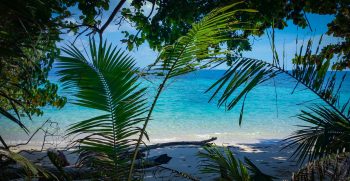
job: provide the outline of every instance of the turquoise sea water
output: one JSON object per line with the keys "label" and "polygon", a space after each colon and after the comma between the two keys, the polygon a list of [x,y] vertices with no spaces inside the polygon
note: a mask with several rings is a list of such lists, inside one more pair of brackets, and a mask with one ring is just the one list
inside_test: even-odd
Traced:
{"label": "turquoise sea water", "polygon": [[[315,99],[318,97],[300,85],[294,94],[291,94],[296,82],[284,75],[277,77],[275,80],[276,88],[272,80],[255,88],[248,96],[246,100],[243,124],[239,126],[238,121],[240,109],[240,104],[232,110],[226,112],[224,108],[218,108],[215,101],[208,103],[211,93],[203,93],[225,72],[222,70],[203,70],[171,80],[157,103],[152,119],[147,129],[151,142],[160,142],[186,140],[202,140],[213,136],[218,137],[218,143],[240,143],[255,142],[266,139],[280,139],[284,138],[297,129],[296,125],[306,124],[294,117],[294,116],[307,106],[321,101]],[[53,129],[59,128],[57,133],[62,135],[69,124],[89,118],[100,113],[99,111],[93,110],[68,103],[64,108],[60,110],[48,107],[44,109],[44,115],[41,117],[33,117],[33,120],[23,119],[26,125],[33,131],[38,127],[47,119],[51,120],[58,123],[58,125],[52,125]],[[25,140],[29,137],[15,125],[1,118],[0,127],[0,132],[3,137],[10,142],[17,142]],[[147,95],[151,102],[159,81],[157,78],[149,78],[153,83],[147,81],[142,79],[143,85],[149,87]],[[341,95],[344,99],[350,97],[350,78],[347,78],[341,91]],[[33,143],[38,143],[42,141],[40,136],[33,137]],[[52,81],[56,82],[59,79],[53,73],[49,76]],[[59,142],[63,138],[58,136],[49,138]],[[72,96],[61,92],[63,95],[67,96],[68,100],[72,100]],[[314,101],[299,105],[300,104],[310,100]]]}

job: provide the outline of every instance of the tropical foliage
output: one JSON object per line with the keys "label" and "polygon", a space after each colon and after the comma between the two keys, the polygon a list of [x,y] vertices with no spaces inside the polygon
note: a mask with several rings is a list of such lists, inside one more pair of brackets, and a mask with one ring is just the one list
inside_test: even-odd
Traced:
{"label": "tropical foliage", "polygon": [[[345,167],[349,165],[348,157],[337,162],[342,153],[348,154],[350,147],[350,100],[340,101],[340,91],[347,74],[341,74],[341,80],[337,71],[328,72],[331,68],[339,70],[349,67],[349,17],[348,2],[340,0],[330,2],[308,1],[278,1],[271,3],[253,0],[234,4],[230,1],[191,1],[133,0],[128,8],[121,9],[127,0],[120,0],[106,21],[102,23],[102,12],[110,8],[110,0],[67,1],[16,0],[4,2],[1,7],[0,34],[0,114],[19,126],[28,134],[28,129],[20,120],[23,113],[29,117],[42,114],[41,107],[51,105],[60,108],[65,104],[66,99],[57,95],[58,87],[47,80],[53,61],[59,55],[59,50],[56,46],[63,29],[77,33],[84,28],[76,37],[86,32],[89,36],[98,33],[100,37],[100,42],[89,39],[89,53],[83,55],[79,49],[73,45],[63,48],[64,56],[59,57],[59,74],[64,87],[76,96],[75,104],[101,111],[100,115],[71,125],[67,135],[78,136],[74,143],[79,146],[77,151],[80,155],[80,164],[97,168],[105,179],[133,179],[135,161],[157,101],[169,79],[200,69],[226,63],[230,66],[225,75],[209,88],[207,92],[213,92],[210,101],[218,100],[218,106],[225,106],[229,111],[243,100],[238,124],[242,124],[246,97],[255,87],[283,73],[296,81],[296,85],[293,91],[300,85],[310,90],[323,100],[326,105],[314,105],[303,111],[297,117],[308,123],[286,140],[287,146],[297,148],[293,155],[301,162],[307,160],[311,162],[299,173],[313,172],[320,167],[317,174],[322,178],[327,177],[339,178],[339,165]],[[251,35],[262,35],[268,27],[284,29],[287,19],[304,28],[310,26],[305,12],[336,15],[335,19],[328,26],[328,34],[342,38],[344,42],[320,48],[321,39],[315,52],[312,52],[312,41],[308,42],[305,49],[301,48],[293,60],[294,67],[291,72],[286,70],[280,61],[274,46],[272,63],[255,59],[236,57],[242,51],[251,49],[247,37]],[[125,39],[129,49],[140,45],[147,40],[152,49],[161,50],[160,55],[147,73],[164,76],[150,108],[146,107],[145,88],[140,87],[134,60],[119,49],[102,41],[102,34],[113,21],[119,12],[120,23],[126,19],[134,23],[138,31],[136,34],[124,31]],[[202,171],[221,173],[222,178],[240,180],[272,180],[270,176],[264,174],[249,160],[245,158],[245,164],[234,157],[233,153],[227,149],[223,152],[215,147],[204,147],[206,153],[200,153],[201,157],[207,159]],[[5,141],[0,135],[0,142],[4,145],[0,149],[0,163],[4,160],[17,162],[29,177],[49,177],[50,175],[20,155],[9,150]],[[71,6],[81,11],[78,22],[67,20],[71,15]],[[146,15],[142,7],[150,3],[152,7],[150,14]],[[337,169],[330,169],[324,165],[335,165]],[[256,11],[245,7],[258,9],[260,13],[251,13]],[[322,174],[329,171],[335,173],[331,175]],[[157,13],[152,14],[156,7]],[[340,55],[337,60],[334,55]],[[134,138],[139,134],[138,140]],[[331,65],[335,58],[335,64]]]}
{"label": "tropical foliage", "polygon": [[235,14],[239,12],[256,12],[255,10],[247,9],[236,9],[238,3],[219,8],[214,10],[197,23],[192,25],[192,29],[188,32],[186,36],[181,37],[172,45],[164,47],[155,63],[150,66],[150,72],[159,75],[163,75],[164,78],[158,88],[157,93],[149,111],[141,132],[138,142],[135,149],[129,176],[129,181],[131,178],[134,161],[135,161],[137,153],[147,126],[157,101],[165,85],[169,79],[205,67],[213,63],[218,62],[223,60],[222,56],[218,55],[225,55],[227,51],[219,51],[214,49],[210,50],[212,45],[223,42],[229,38],[224,33],[229,29],[234,29],[241,24],[239,20],[235,19]]}
{"label": "tropical foliage", "polygon": [[297,148],[292,156],[297,156],[300,162],[307,158],[309,159],[309,161],[326,156],[338,153],[349,152],[350,148],[350,121],[335,111],[326,107],[322,106],[316,106],[309,108],[310,111],[302,111],[298,118],[310,124],[308,124],[312,126],[300,126],[303,128],[301,130],[297,130],[294,134],[287,139],[288,146],[296,146]]}
{"label": "tropical foliage", "polygon": [[265,174],[257,167],[247,158],[245,158],[245,163],[236,158],[233,152],[228,148],[223,147],[223,148],[218,147],[215,145],[208,146],[203,146],[204,152],[199,152],[198,155],[202,159],[200,167],[202,173],[216,173],[214,174],[220,173],[220,180],[229,180],[246,181],[250,180],[263,181],[272,181],[273,177]]}
{"label": "tropical foliage", "polygon": [[[48,81],[48,73],[52,66],[55,57],[60,53],[55,44],[59,39],[59,34],[57,20],[51,19],[52,13],[56,11],[55,4],[48,3],[53,7],[46,8],[45,3],[39,0],[23,1],[14,0],[16,1],[3,1],[0,10],[0,67],[0,114],[20,127],[28,134],[29,129],[20,121],[23,114],[30,118],[33,115],[43,115],[41,108],[48,105],[60,108],[64,106],[66,99],[57,94],[58,86]],[[5,148],[8,147],[0,135],[0,140]],[[65,16],[56,16],[59,19]]]}
{"label": "tropical foliage", "polygon": [[146,110],[146,102],[144,97],[145,88],[141,88],[136,75],[135,60],[116,47],[109,45],[105,42],[100,42],[97,46],[94,40],[90,40],[90,49],[89,54],[84,56],[77,47],[73,46],[61,49],[68,55],[59,57],[59,69],[58,73],[61,77],[60,80],[65,88],[79,88],[74,91],[77,99],[72,103],[82,106],[102,111],[101,114],[95,117],[72,124],[68,130],[68,135],[79,135],[83,137],[75,141],[79,146],[80,160],[82,164],[93,166],[101,170],[101,174],[109,177],[111,176],[117,179],[124,178],[127,172],[130,158],[128,154],[131,150],[135,143],[133,136],[140,131],[138,124],[144,121],[143,114]]}
{"label": "tropical foliage", "polygon": [[[301,47],[299,53],[298,52],[293,60],[294,66],[292,72],[286,71],[277,58],[271,63],[260,60],[245,58],[239,58],[235,59],[233,64],[223,77],[210,87],[208,91],[215,89],[211,101],[214,97],[219,96],[218,103],[219,107],[224,104],[228,110],[232,109],[241,99],[243,101],[239,123],[241,123],[243,118],[244,104],[245,99],[248,94],[255,86],[272,78],[281,73],[287,74],[291,79],[297,81],[293,91],[300,85],[302,85],[313,92],[322,100],[326,103],[327,107],[321,106],[315,106],[311,108],[311,112],[303,111],[299,118],[312,124],[315,126],[310,126],[294,133],[287,141],[290,146],[299,146],[296,150],[295,155],[299,157],[299,161],[303,161],[308,155],[310,160],[318,158],[324,154],[334,153],[336,150],[340,152],[347,151],[348,147],[349,137],[348,127],[350,122],[349,117],[349,100],[340,106],[339,97],[341,86],[346,77],[346,74],[341,75],[341,79],[337,82],[338,72],[328,72],[332,64],[330,64],[332,56],[324,52],[318,53],[322,37],[314,53],[312,50],[312,40],[308,41],[306,48]],[[342,144],[338,144],[340,139],[345,142]],[[332,145],[332,149],[324,147]]]}
{"label": "tropical foliage", "polygon": [[243,102],[239,122],[241,125],[244,108],[244,101],[250,90],[259,84],[274,77],[278,74],[282,73],[286,74],[297,83],[293,91],[300,85],[304,86],[318,96],[326,105],[321,106],[317,105],[310,107],[309,111],[304,111],[297,117],[311,124],[311,126],[301,126],[301,130],[297,131],[285,141],[289,144],[285,147],[295,146],[296,150],[293,156],[296,156],[300,162],[304,161],[307,157],[310,161],[335,153],[348,152],[350,137],[349,127],[350,123],[349,114],[349,100],[344,103],[340,103],[340,92],[342,85],[346,78],[346,74],[341,74],[336,71],[327,72],[331,67],[332,53],[323,52],[319,53],[322,38],[321,37],[315,52],[312,51],[312,41],[309,40],[305,49],[302,46],[293,60],[294,67],[291,72],[284,69],[277,56],[272,63],[254,59],[246,58],[240,58],[234,59],[234,63],[221,79],[208,89],[209,92],[215,89],[211,100],[215,97],[219,96],[218,103],[219,107],[224,104],[228,110],[232,109],[241,99]]}
{"label": "tropical foliage", "polygon": [[[211,97],[209,101],[212,101],[218,94],[222,94],[218,100],[218,105],[219,107],[224,104],[227,110],[231,110],[242,98],[243,101],[239,119],[239,124],[241,125],[243,119],[244,103],[247,96],[250,91],[256,86],[274,77],[280,73],[279,70],[272,66],[268,63],[263,61],[253,59],[245,58],[238,57],[232,61],[232,65],[219,80],[214,83],[206,92],[208,92],[216,88]],[[241,91],[235,96],[231,95],[237,91]],[[224,88],[223,92],[219,91]]]}
{"label": "tropical foliage", "polygon": [[220,175],[221,179],[226,180],[249,180],[249,175],[248,170],[241,161],[236,159],[232,152],[228,149],[230,148],[225,148],[224,151],[221,150],[215,146],[213,147],[203,147],[203,148],[205,152],[199,152],[198,156],[201,158],[204,158],[201,164],[201,171],[204,173],[220,173]]}
{"label": "tropical foliage", "polygon": [[343,83],[346,79],[346,73],[340,73],[337,71],[328,71],[331,66],[330,62],[332,58],[332,53],[323,52],[317,55],[321,39],[314,55],[312,53],[311,48],[312,44],[310,40],[305,50],[305,55],[301,57],[301,52],[294,60],[294,67],[291,76],[297,80],[296,88],[298,84],[302,84],[318,96],[327,105],[314,105],[307,111],[303,111],[297,116],[302,120],[312,124],[312,126],[301,126],[301,130],[297,131],[290,137],[286,140],[289,145],[287,146],[297,146],[297,148],[294,155],[297,156],[300,162],[308,157],[309,161],[320,158],[335,153],[349,152],[350,133],[349,131],[350,121],[349,116],[350,109],[349,104],[350,98],[345,98],[346,102],[340,102],[340,93]]}
{"label": "tropical foliage", "polygon": [[[314,24],[309,22],[309,13],[318,14],[329,14],[335,17],[332,22],[327,25],[328,29],[327,34],[343,39],[344,43],[331,44],[325,49],[331,49],[334,54],[341,54],[345,55],[342,59],[341,64],[337,64],[334,68],[343,68],[349,66],[349,50],[345,47],[349,47],[349,34],[343,32],[349,32],[349,20],[348,1],[344,0],[324,1],[313,0],[301,1],[287,1],[273,0],[269,1],[253,0],[246,0],[244,4],[236,7],[239,8],[246,8],[258,10],[260,13],[237,13],[236,17],[243,22],[249,22],[254,26],[255,30],[245,30],[239,31],[233,30],[228,32],[232,38],[226,41],[228,48],[233,51],[232,54],[236,55],[242,52],[251,50],[252,42],[248,41],[247,37],[252,36],[259,36],[265,33],[265,30],[274,26],[279,29],[284,29],[287,25],[288,20],[294,24],[302,28],[307,28],[313,31],[312,27]],[[122,32],[125,36],[124,42],[126,42],[130,48],[138,46],[147,41],[152,49],[161,50],[164,45],[172,44],[180,37],[186,34],[192,26],[191,25],[199,21],[206,15],[216,8],[239,2],[241,0],[189,0],[185,1],[169,0],[132,0],[130,8],[123,8],[121,12],[122,16],[120,19],[124,18],[134,24],[138,31],[136,33],[127,31]]]}

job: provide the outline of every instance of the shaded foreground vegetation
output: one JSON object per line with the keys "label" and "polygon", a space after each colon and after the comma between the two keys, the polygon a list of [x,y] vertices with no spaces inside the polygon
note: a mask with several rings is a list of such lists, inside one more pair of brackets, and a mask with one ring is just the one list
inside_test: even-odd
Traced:
{"label": "shaded foreground vegetation", "polygon": [[[65,88],[76,96],[75,104],[94,109],[101,110],[103,114],[71,125],[66,134],[82,136],[72,143],[79,157],[78,167],[91,170],[93,177],[114,180],[135,180],[142,179],[142,173],[145,162],[140,148],[145,140],[148,139],[146,129],[164,87],[170,79],[200,69],[213,67],[225,63],[230,67],[223,76],[207,90],[213,92],[211,99],[218,97],[218,106],[225,106],[228,111],[242,102],[239,124],[244,120],[244,101],[253,88],[266,81],[272,79],[279,74],[288,74],[291,79],[297,81],[295,88],[302,86],[317,95],[325,103],[315,105],[301,112],[297,117],[311,125],[302,127],[285,140],[285,148],[294,147],[295,151],[292,156],[300,162],[301,170],[293,175],[293,180],[321,180],[325,179],[344,180],[349,179],[350,111],[350,97],[345,103],[341,102],[339,93],[346,76],[337,79],[337,71],[332,71],[329,76],[327,72],[333,67],[340,71],[348,66],[339,66],[348,61],[346,51],[335,60],[333,48],[320,49],[321,39],[316,46],[316,51],[312,51],[313,42],[309,40],[305,48],[301,47],[292,61],[294,66],[291,72],[286,70],[277,53],[274,43],[274,33],[271,34],[273,57],[272,63],[267,61],[241,57],[232,54],[232,46],[217,46],[234,38],[229,34],[236,31],[254,31],[258,28],[240,20],[242,14],[257,14],[256,10],[248,8],[241,8],[245,3],[240,2],[217,8],[212,10],[201,19],[193,23],[183,36],[176,38],[172,44],[162,47],[158,58],[149,66],[147,71],[142,71],[135,68],[135,60],[122,50],[104,41],[102,37],[106,25],[91,31],[98,34],[100,39],[90,38],[88,50],[81,51],[74,44],[60,50],[66,54],[58,57],[60,80]],[[22,75],[19,63],[32,60],[30,58],[43,60],[29,66],[30,71],[26,80],[16,80],[19,84],[11,83],[12,80],[3,80],[4,84],[12,85],[0,91],[2,100],[1,114],[27,131],[20,119],[20,112],[24,111],[28,116],[41,113],[37,107],[49,104],[59,107],[64,106],[65,100],[57,95],[57,86],[46,81],[48,68],[41,71],[41,66],[51,66],[54,56],[48,52],[57,48],[47,50],[43,45],[52,43],[50,37],[48,42],[40,40],[58,34],[38,35],[39,46],[20,48],[23,53],[17,56],[17,51],[7,51],[10,55],[2,56],[1,61],[14,63],[17,71],[11,69],[7,71]],[[230,150],[207,145],[199,155],[203,160],[202,173],[219,173],[222,180],[267,180],[278,179],[263,173],[249,158],[243,162],[237,159]],[[58,171],[54,174],[33,163],[26,158],[11,150],[9,145],[0,137],[3,146],[0,148],[1,168],[13,167],[19,169],[17,174],[29,179],[36,178],[45,179],[68,180],[75,179],[65,171],[65,157],[59,152],[50,152],[49,158]],[[140,86],[140,76],[156,75],[162,78],[155,96],[152,100],[144,96],[146,88]],[[89,15],[84,20],[88,29],[96,25]],[[6,92],[10,92],[11,86],[17,87],[13,95],[20,97],[9,96]],[[182,173],[187,179],[195,179],[190,176]],[[66,11],[53,8],[57,13]],[[48,20],[54,12],[49,12]],[[339,3],[346,7],[350,4]],[[31,20],[38,20],[35,15]],[[31,54],[29,59],[25,53]],[[23,71],[26,76],[28,71]],[[151,102],[149,107],[147,101]],[[336,62],[333,66],[332,61]]]}

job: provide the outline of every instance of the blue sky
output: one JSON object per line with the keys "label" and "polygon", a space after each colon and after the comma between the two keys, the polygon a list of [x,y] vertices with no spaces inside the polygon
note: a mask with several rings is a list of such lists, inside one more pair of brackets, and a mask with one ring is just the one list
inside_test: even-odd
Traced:
{"label": "blue sky", "polygon": [[[327,24],[331,22],[334,17],[329,15],[324,15],[308,14],[307,16],[309,20],[311,25],[312,31],[308,28],[303,29],[294,25],[291,21],[288,21],[288,27],[282,30],[275,30],[275,37],[276,49],[282,60],[282,55],[284,50],[285,54],[285,60],[287,69],[291,69],[292,67],[290,60],[294,55],[296,51],[297,47],[300,48],[302,43],[306,44],[309,39],[313,39],[315,43],[319,41],[322,34],[323,38],[321,46],[340,41],[339,39],[331,36],[325,35],[325,33],[327,30]],[[261,59],[264,60],[272,60],[272,53],[268,37],[266,34],[264,36],[251,38],[252,47],[252,51],[246,52],[242,55],[246,57]],[[298,47],[296,44],[296,40],[298,37]],[[316,43],[314,47],[316,49]]]}
{"label": "blue sky", "polygon": [[[306,43],[308,39],[313,38],[316,42],[327,30],[327,24],[331,22],[334,16],[326,15],[320,15],[308,14],[307,16],[310,22],[313,32],[308,28],[303,29],[296,27],[290,20],[288,23],[288,27],[282,30],[275,30],[275,40],[277,52],[281,55],[280,59],[282,59],[282,52],[285,52],[286,69],[290,69],[292,68],[290,61],[296,51],[296,39],[298,36],[299,47],[303,41]],[[272,53],[268,37],[266,34],[260,37],[251,37],[250,40],[252,44],[252,51],[243,53],[244,57],[254,58],[269,61],[272,59]],[[121,31],[125,30],[131,32],[137,32],[129,23],[125,23],[120,26],[118,26],[112,23],[105,31],[104,36],[108,41],[127,51],[126,46],[119,41],[124,38]],[[144,44],[129,53],[136,59],[137,66],[144,67],[152,63],[156,58],[158,53],[150,49],[147,43]],[[82,47],[88,45],[87,37],[83,36],[77,39],[75,44],[82,49]],[[330,36],[324,35],[322,45],[338,42],[339,39]],[[69,34],[61,36],[64,40],[58,44],[61,46],[74,39],[74,35]],[[216,68],[219,69],[226,69],[226,65],[222,65]],[[149,11],[150,5],[145,7],[145,12]],[[74,19],[69,19],[72,21],[77,21]],[[109,11],[104,14],[108,15]],[[110,6],[114,8],[114,5]]]}

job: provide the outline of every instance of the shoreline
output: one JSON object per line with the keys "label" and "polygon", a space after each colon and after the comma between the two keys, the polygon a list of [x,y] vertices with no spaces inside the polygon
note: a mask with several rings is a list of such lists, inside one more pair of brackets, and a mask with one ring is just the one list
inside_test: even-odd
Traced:
{"label": "shoreline", "polygon": [[[231,138],[225,137],[219,137],[223,135],[217,134],[205,134],[201,135],[193,136],[191,135],[184,135],[180,137],[176,136],[170,137],[158,136],[160,135],[154,136],[150,135],[150,140],[145,141],[146,145],[152,145],[161,143],[176,142],[201,141],[213,138],[213,137],[218,138],[211,142],[219,146],[233,146],[243,144],[255,144],[259,143],[270,144],[274,144],[279,141],[285,138],[287,136],[277,136],[277,135],[266,138],[266,137],[261,138],[251,137],[249,138],[244,136]],[[42,134],[36,134],[28,143],[29,135],[28,139],[22,138],[24,139],[14,141],[12,140],[6,140],[7,144],[12,146],[19,145],[16,150],[37,150],[42,148],[44,139]],[[44,150],[50,148],[55,148],[60,149],[67,148],[66,146],[72,142],[72,140],[80,138],[82,136],[74,137],[67,137],[59,135],[53,136],[47,136],[45,140]]]}

